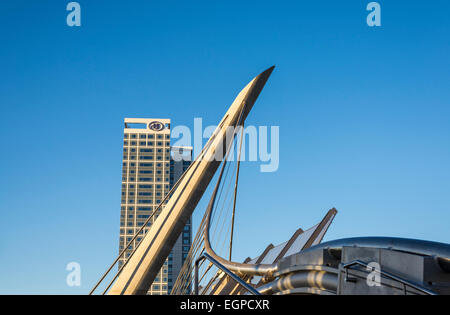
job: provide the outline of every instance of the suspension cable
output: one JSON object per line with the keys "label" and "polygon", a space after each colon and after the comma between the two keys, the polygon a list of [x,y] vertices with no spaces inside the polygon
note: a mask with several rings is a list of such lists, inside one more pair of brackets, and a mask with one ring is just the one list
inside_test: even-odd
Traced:
{"label": "suspension cable", "polygon": [[244,126],[245,122],[242,122],[241,130],[241,134],[239,151],[237,165],[234,193],[233,209],[232,216],[230,237],[229,252],[229,261],[233,260],[232,259],[232,250],[233,242],[234,230],[235,214],[236,206],[237,192],[239,176],[241,157],[243,139],[244,131]]}

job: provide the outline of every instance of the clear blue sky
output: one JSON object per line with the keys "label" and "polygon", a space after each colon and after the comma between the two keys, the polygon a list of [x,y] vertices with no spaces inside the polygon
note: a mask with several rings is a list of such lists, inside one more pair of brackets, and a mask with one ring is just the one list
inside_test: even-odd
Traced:
{"label": "clear blue sky", "polygon": [[[342,237],[379,235],[418,238],[450,243],[450,2],[446,0],[423,1],[403,0],[379,1],[382,9],[382,27],[369,29],[366,22],[368,0],[325,1],[79,1],[82,8],[82,27],[73,29],[66,25],[66,6],[69,1],[16,0],[2,2],[0,9],[0,135],[2,144],[0,194],[0,293],[86,293],[117,254],[120,210],[122,130],[124,117],[154,117],[171,118],[174,125],[193,125],[193,117],[203,117],[205,124],[216,124],[241,88],[255,75],[273,64],[278,66],[247,120],[250,125],[280,125],[280,167],[277,173],[259,173],[259,163],[243,163],[242,170],[235,243],[237,260],[257,255],[270,243],[277,244],[287,239],[298,227],[307,228],[318,222],[329,208],[336,207],[339,213],[327,236],[328,240]],[[82,269],[82,287],[67,288],[65,265],[72,261],[80,262]]]}

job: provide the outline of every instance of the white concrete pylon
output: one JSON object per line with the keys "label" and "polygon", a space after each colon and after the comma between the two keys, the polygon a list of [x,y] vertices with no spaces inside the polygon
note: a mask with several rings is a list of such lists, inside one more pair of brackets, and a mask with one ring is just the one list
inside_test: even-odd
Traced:
{"label": "white concrete pylon", "polygon": [[242,111],[242,121],[244,121],[272,72],[275,67],[271,67],[256,77],[240,92],[211,137],[202,152],[192,164],[179,183],[177,188],[144,238],[119,275],[107,294],[146,294],[148,290],[171,250],[186,223],[209,184],[222,160],[215,158],[218,152],[225,153],[224,147],[226,143],[227,128],[236,126]]}

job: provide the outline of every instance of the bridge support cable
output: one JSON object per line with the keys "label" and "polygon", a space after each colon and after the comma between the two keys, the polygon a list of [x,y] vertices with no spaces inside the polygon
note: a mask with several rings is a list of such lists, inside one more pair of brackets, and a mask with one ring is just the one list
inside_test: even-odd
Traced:
{"label": "bridge support cable", "polygon": [[[213,234],[221,244],[222,235],[228,215],[231,211],[231,202],[235,206],[235,200],[232,198],[227,206],[228,197],[231,191],[233,176],[230,181],[230,185],[220,185],[220,189],[218,190],[216,207],[212,214],[211,221],[215,221],[216,223],[213,229]],[[196,235],[187,259],[183,266],[179,276],[176,281],[171,294],[186,294],[185,289],[190,286],[180,284],[187,279],[192,279],[192,262],[202,255],[204,247],[202,246],[202,251],[199,252],[194,249],[201,243],[203,245],[204,241],[205,224],[207,216],[206,211],[201,225]],[[237,124],[232,129],[232,133],[227,131],[227,139],[225,156],[221,171],[221,175],[227,178],[231,168],[231,163],[227,162],[233,145],[236,140],[237,131],[242,130],[242,118],[245,108],[244,106],[239,114],[239,118]],[[200,271],[202,265],[200,264],[197,271],[203,275],[199,279],[200,282],[206,278],[206,274],[211,271],[212,272],[211,265],[204,270]],[[217,272],[215,272],[208,283],[202,288],[205,290],[217,276]],[[231,228],[229,225],[224,236],[222,247],[224,247],[226,243],[226,236]],[[238,174],[237,163],[230,174]],[[223,195],[224,196],[222,205],[218,205]],[[242,146],[241,142],[239,153],[239,160]],[[199,243],[199,237],[201,237],[201,241]],[[235,188],[236,189],[236,182],[234,182]],[[236,192],[232,194],[235,196]]]}
{"label": "bridge support cable", "polygon": [[[210,237],[210,233],[211,219],[213,214],[213,210],[215,205],[217,196],[227,162],[231,147],[229,144],[225,156],[213,194],[211,198],[206,212],[207,216],[205,228],[204,232],[205,252],[210,256],[219,262],[227,268],[232,271],[242,275],[264,275],[269,276],[275,272],[277,268],[276,264],[268,265],[263,264],[259,265],[247,264],[233,262],[225,259],[217,255],[213,249],[211,245]],[[240,118],[236,126],[242,126],[242,122]],[[243,113],[245,110],[245,103],[242,111]],[[236,136],[236,133],[233,135]]]}
{"label": "bridge support cable", "polygon": [[244,131],[244,126],[245,122],[243,122],[241,127],[240,125],[241,131],[241,135],[240,139],[238,155],[237,164],[236,177],[234,191],[233,209],[232,213],[231,226],[230,236],[229,253],[229,261],[233,260],[232,259],[232,251],[233,241],[234,231],[235,213],[236,209],[237,191],[238,186],[239,176],[241,157],[243,139]]}

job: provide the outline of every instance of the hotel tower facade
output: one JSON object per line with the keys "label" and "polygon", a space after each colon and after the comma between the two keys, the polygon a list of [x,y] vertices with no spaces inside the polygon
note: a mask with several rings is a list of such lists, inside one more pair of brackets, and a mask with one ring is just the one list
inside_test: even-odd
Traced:
{"label": "hotel tower facade", "polygon": [[[192,158],[192,147],[170,147],[170,119],[159,119],[125,118],[123,152],[122,182],[120,224],[119,253],[123,250],[144,223],[153,213],[169,192],[172,187],[190,165]],[[170,292],[187,255],[192,241],[192,231],[191,220],[189,220],[177,241],[171,253],[155,279],[148,293],[154,295],[164,295]],[[128,249],[119,262],[119,269],[140,241],[144,234],[138,236],[134,242]],[[142,233],[146,233],[149,230],[162,209],[159,209]]]}

